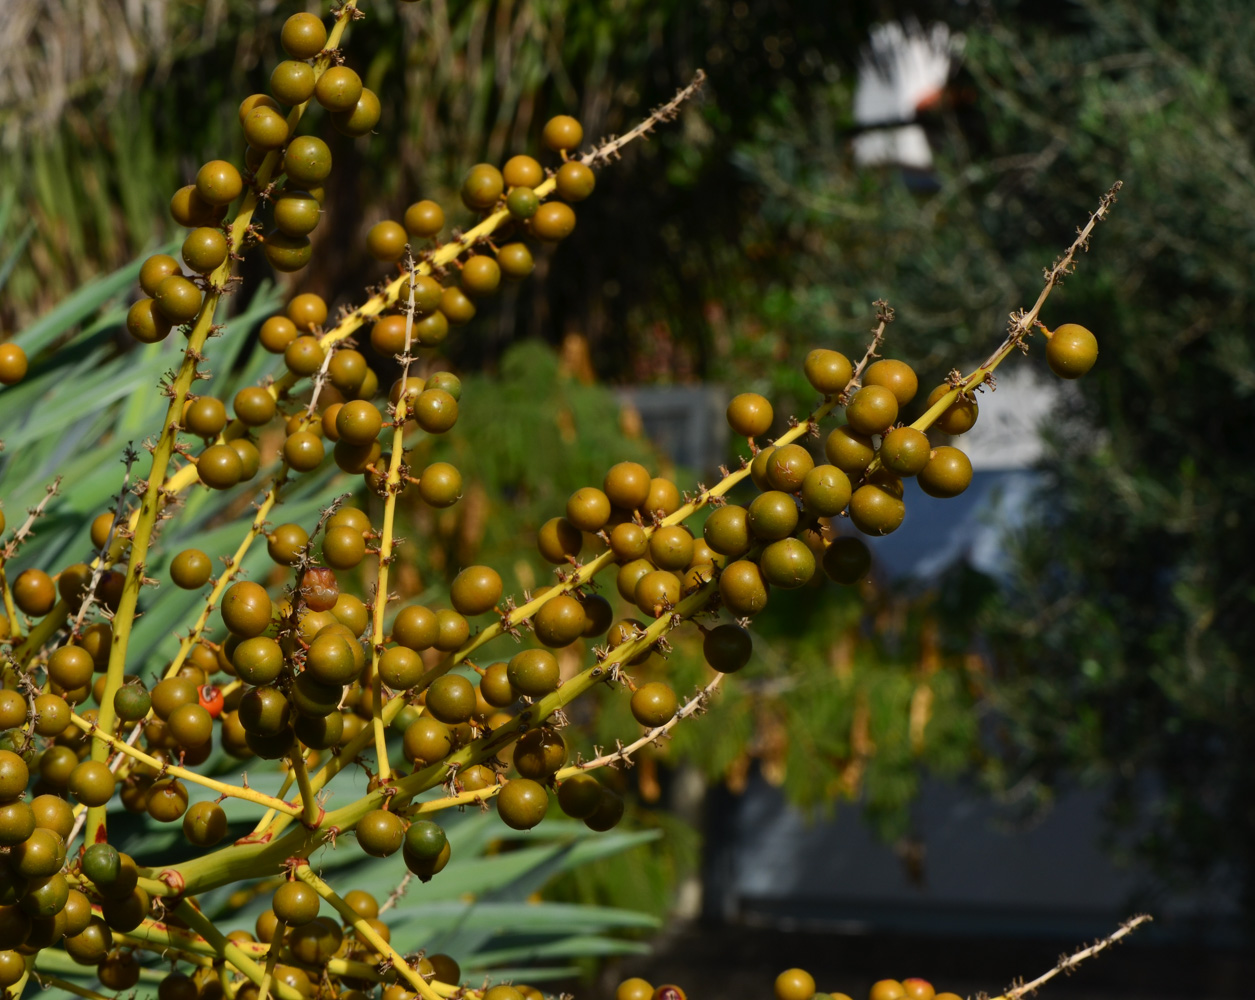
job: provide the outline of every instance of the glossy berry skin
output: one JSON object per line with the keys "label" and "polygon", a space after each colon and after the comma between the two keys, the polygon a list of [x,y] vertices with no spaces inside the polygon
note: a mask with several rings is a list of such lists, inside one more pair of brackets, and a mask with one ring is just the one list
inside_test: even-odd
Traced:
{"label": "glossy berry skin", "polygon": [[212,563],[209,556],[199,549],[185,549],[172,560],[170,571],[171,579],[179,588],[192,590],[198,589],[206,584],[212,574]]}
{"label": "glossy berry skin", "polygon": [[171,322],[176,324],[187,323],[196,317],[201,307],[202,297],[200,290],[189,280],[179,275],[170,275],[159,283],[154,298],[156,308]]}
{"label": "glossy berry skin", "polygon": [[0,344],[0,384],[11,385],[18,383],[26,376],[28,365],[26,354],[18,345],[11,343]]}
{"label": "glossy berry skin", "polygon": [[285,22],[281,31],[280,40],[285,51],[294,59],[307,59],[312,58],[322,51],[327,39],[327,31],[321,19],[311,13],[298,13],[290,16]]}
{"label": "glossy berry skin", "polygon": [[393,262],[400,260],[404,252],[405,246],[408,241],[408,234],[401,224],[391,220],[384,220],[372,226],[367,235],[367,249],[371,256],[380,261]]}
{"label": "glossy berry skin", "polygon": [[638,688],[633,694],[631,700],[631,710],[638,723],[648,728],[655,728],[664,724],[674,717],[678,708],[678,702],[674,691],[663,682],[650,682]]}
{"label": "glossy berry skin", "polygon": [[224,624],[233,634],[248,638],[260,635],[270,624],[272,605],[265,588],[252,581],[239,581],[231,586],[224,595],[221,607],[221,615]]}
{"label": "glossy berry skin", "polygon": [[948,446],[941,446],[932,451],[930,459],[918,476],[917,480],[922,490],[929,495],[938,498],[952,498],[964,492],[971,482],[973,473],[971,462],[961,450]]}
{"label": "glossy berry skin", "polygon": [[314,89],[314,94],[319,104],[332,112],[348,112],[354,109],[363,91],[363,86],[360,76],[352,69],[346,66],[333,66],[326,69],[318,79]]}
{"label": "glossy berry skin", "polygon": [[560,674],[557,658],[546,650],[530,649],[515,654],[508,663],[507,676],[511,687],[520,694],[535,698],[543,697],[557,688]]}
{"label": "glossy berry skin", "polygon": [[498,813],[505,824],[514,830],[527,830],[539,824],[543,819],[548,808],[548,795],[543,785],[533,780],[524,778],[516,778],[506,783],[498,797]]}
{"label": "glossy berry skin", "polygon": [[806,544],[797,538],[784,538],[766,546],[760,558],[760,568],[763,576],[770,585],[784,589],[793,589],[803,586],[811,580],[815,573],[816,563],[814,555]]}
{"label": "glossy berry skin", "polygon": [[831,431],[825,443],[825,453],[830,463],[848,475],[860,474],[868,467],[875,456],[875,451],[870,436],[856,431],[851,426],[838,426]]}
{"label": "glossy berry skin", "polygon": [[777,1000],[810,1000],[816,990],[814,978],[802,968],[791,968],[780,973],[776,978],[774,985],[774,993]]}
{"label": "glossy berry skin", "polygon": [[918,379],[913,369],[902,361],[891,359],[883,359],[875,362],[866,369],[863,376],[864,385],[879,385],[889,389],[893,393],[899,408],[907,405],[914,397],[918,390]]}
{"label": "glossy berry skin", "polygon": [[1050,336],[1046,346],[1046,359],[1053,373],[1062,378],[1075,379],[1087,373],[1096,362],[1098,355],[1098,343],[1092,332],[1080,325],[1068,323],[1058,327]]}
{"label": "glossy berry skin", "polygon": [[56,605],[57,591],[51,578],[45,571],[33,568],[22,571],[12,583],[13,598],[19,610],[33,617],[43,617]]}
{"label": "glossy berry skin", "polygon": [[489,611],[501,600],[503,585],[500,575],[489,566],[476,565],[462,570],[455,578],[450,588],[450,598],[455,610],[464,615],[477,615]]}
{"label": "glossy berry skin", "polygon": [[897,420],[899,407],[894,393],[889,389],[880,385],[866,385],[855,393],[845,411],[848,425],[855,432],[866,435],[881,434]]}
{"label": "glossy berry skin", "polygon": [[290,926],[300,926],[310,923],[318,915],[319,905],[319,898],[313,889],[301,882],[289,881],[280,886],[274,893],[272,906],[275,916]]}
{"label": "glossy berry skin", "polygon": [[559,168],[555,177],[557,192],[560,197],[569,202],[579,202],[592,195],[595,185],[595,176],[590,168],[577,160],[570,160]]}
{"label": "glossy berry skin", "polygon": [[550,119],[544,127],[542,134],[542,140],[549,149],[558,153],[578,147],[583,139],[583,128],[579,121],[571,116],[559,115]]}
{"label": "glossy berry skin", "polygon": [[921,432],[911,427],[897,427],[884,436],[879,453],[882,465],[890,471],[899,476],[908,477],[917,475],[929,463],[931,448],[927,436]]}
{"label": "glossy berry skin", "polygon": [[198,227],[188,234],[182,245],[181,254],[184,261],[191,270],[201,274],[207,274],[213,271],[226,260],[228,249],[226,238],[219,229],[207,227]]}
{"label": "glossy berry skin", "polygon": [[370,133],[378,123],[382,112],[382,106],[378,95],[368,88],[363,87],[356,103],[351,109],[332,113],[331,117],[334,127],[343,134],[353,138],[359,137]]}
{"label": "glossy berry skin", "polygon": [[501,172],[493,165],[481,163],[474,166],[468,171],[461,190],[462,200],[469,209],[480,211],[486,211],[494,207],[504,192],[505,184]]}
{"label": "glossy berry skin", "polygon": [[871,535],[882,535],[890,533],[900,526],[905,516],[905,506],[902,500],[891,492],[878,485],[868,483],[855,491],[851,500],[849,509],[850,519],[857,529]]}
{"label": "glossy berry skin", "polygon": [[576,223],[575,212],[567,205],[560,202],[547,202],[538,208],[530,223],[533,235],[543,242],[557,243],[568,237],[574,230]]}
{"label": "glossy berry skin", "polygon": [[760,437],[770,429],[774,415],[772,406],[766,398],[756,393],[743,393],[733,398],[727,409],[727,419],[732,430],[739,435],[747,437]]}
{"label": "glossy berry skin", "polygon": [[737,617],[749,617],[761,611],[768,601],[768,586],[758,565],[748,560],[739,560],[729,564],[719,576],[719,591],[725,607]]}
{"label": "glossy berry skin", "polygon": [[332,164],[330,149],[324,141],[314,136],[300,136],[290,142],[284,155],[283,168],[291,183],[306,188],[312,185],[318,185],[329,176]]}
{"label": "glossy berry skin", "polygon": [[203,201],[212,206],[221,206],[230,204],[239,196],[243,188],[243,181],[237,168],[229,162],[222,160],[212,160],[203,165],[198,172],[195,183],[197,193]]}
{"label": "glossy berry skin", "polygon": [[403,224],[410,235],[420,239],[430,239],[436,236],[444,226],[445,219],[443,210],[439,204],[430,200],[422,200],[409,206],[404,216]]}
{"label": "glossy berry skin", "polygon": [[804,371],[808,380],[817,391],[825,395],[833,395],[843,392],[853,375],[853,366],[846,356],[838,351],[820,348],[810,351],[804,362]]}

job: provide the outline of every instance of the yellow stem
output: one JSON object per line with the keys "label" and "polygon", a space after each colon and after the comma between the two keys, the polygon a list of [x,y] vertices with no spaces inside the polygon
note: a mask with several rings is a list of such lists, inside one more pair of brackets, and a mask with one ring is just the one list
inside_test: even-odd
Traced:
{"label": "yellow stem", "polygon": [[318,827],[321,810],[311,785],[304,757],[301,753],[297,752],[291,756],[291,769],[299,789],[300,795],[303,805],[303,810],[301,814],[303,823],[311,829]]}
{"label": "yellow stem", "polygon": [[377,933],[371,925],[337,895],[324,881],[314,874],[307,863],[301,863],[295,870],[296,876],[312,888],[335,908],[345,921],[352,924],[360,940],[365,940],[383,956],[390,960],[394,969],[427,1000],[441,1000],[440,996],[423,977],[409,965],[405,958]]}
{"label": "yellow stem", "polygon": [[278,919],[275,926],[273,935],[267,955],[263,978],[259,988],[258,1000],[268,1000],[270,989],[274,976],[274,970],[282,947],[287,925],[282,919]]}
{"label": "yellow stem", "polygon": [[226,796],[249,801],[296,816],[301,815],[301,809],[287,802],[246,787],[241,787],[204,776],[194,771],[162,761],[129,744],[106,733],[96,725],[75,713],[71,713],[71,723],[107,748],[118,751],[159,771],[208,788]]}
{"label": "yellow stem", "polygon": [[278,501],[280,490],[285,483],[289,468],[285,461],[276,474],[243,539],[237,548],[230,562],[218,576],[192,629],[180,642],[179,648],[165,674],[166,678],[175,676],[202,635],[212,612],[240,570],[251,546],[264,531],[264,524],[270,512]]}
{"label": "yellow stem", "polygon": [[[211,922],[185,899],[175,908],[175,912],[215,948],[216,954],[226,959],[252,981],[260,986],[266,972],[239,946],[225,937]],[[305,1000],[299,991],[279,979],[272,987],[280,1000]]]}

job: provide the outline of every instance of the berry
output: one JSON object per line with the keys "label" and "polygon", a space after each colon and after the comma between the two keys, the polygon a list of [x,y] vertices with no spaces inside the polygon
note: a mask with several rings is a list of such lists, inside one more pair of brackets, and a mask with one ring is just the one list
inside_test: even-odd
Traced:
{"label": "berry", "polygon": [[307,236],[290,236],[276,229],[266,234],[263,244],[264,253],[271,266],[283,273],[290,273],[305,267],[312,258],[312,246]]}
{"label": "berry", "polygon": [[566,506],[566,521],[577,530],[589,532],[599,531],[609,519],[611,511],[610,501],[604,492],[593,487],[583,487],[571,495]]}
{"label": "berry", "polygon": [[314,94],[320,105],[332,112],[348,112],[354,110],[363,91],[363,85],[360,77],[353,69],[342,65],[328,67],[318,79],[314,89]]}
{"label": "berry", "polygon": [[893,391],[883,385],[866,385],[855,393],[845,411],[848,425],[855,432],[866,435],[880,434],[892,425],[898,418],[898,403]]}
{"label": "berry", "polygon": [[322,140],[313,136],[301,136],[292,140],[288,145],[284,155],[283,168],[291,183],[303,187],[319,184],[329,176],[332,164],[331,154],[328,145]]}
{"label": "berry", "polygon": [[522,186],[511,189],[506,199],[506,206],[511,215],[518,219],[524,220],[532,218],[539,209],[541,203],[539,198],[530,186]]}
{"label": "berry", "polygon": [[861,474],[870,464],[876,454],[870,436],[859,432],[848,426],[840,426],[831,431],[825,443],[825,454],[831,464],[849,475]]}
{"label": "berry", "polygon": [[576,222],[575,212],[567,205],[560,202],[547,202],[539,207],[530,222],[532,234],[543,242],[557,243],[566,238],[573,232]]}
{"label": "berry", "polygon": [[789,444],[774,449],[767,461],[765,477],[770,489],[793,493],[799,491],[806,475],[815,465],[809,452],[801,445]]}
{"label": "berry", "polygon": [[268,423],[274,418],[276,411],[275,398],[263,388],[256,386],[250,386],[239,390],[233,399],[232,408],[235,415],[242,423],[250,427],[260,427]]}
{"label": "berry", "polygon": [[404,823],[398,816],[384,809],[374,809],[367,813],[358,823],[355,830],[359,845],[366,853],[376,857],[387,857],[399,851],[406,839],[406,832]]}
{"label": "berry", "polygon": [[293,106],[305,103],[313,94],[315,86],[315,72],[313,67],[306,62],[295,60],[286,60],[277,64],[270,77],[270,90],[281,103]]}
{"label": "berry", "polygon": [[785,589],[793,589],[803,586],[811,580],[815,573],[816,565],[814,554],[804,542],[796,538],[784,538],[767,545],[760,558],[760,566],[763,576],[769,584]]}
{"label": "berry", "polygon": [[674,691],[663,682],[650,682],[639,687],[633,694],[631,700],[631,710],[634,717],[643,727],[654,728],[663,725],[674,717],[678,708],[678,702]]}
{"label": "berry", "polygon": [[227,240],[220,230],[208,227],[198,227],[188,234],[182,245],[181,254],[185,263],[192,271],[202,274],[208,274],[220,266],[226,259],[228,251]]}
{"label": "berry", "polygon": [[212,563],[209,556],[199,549],[186,549],[177,554],[171,562],[170,573],[172,581],[180,588],[190,590],[199,589],[208,581],[212,573]]}
{"label": "berry", "polygon": [[905,506],[902,500],[881,485],[870,483],[860,487],[853,494],[849,507],[850,520],[859,530],[872,535],[882,535],[890,533],[900,527],[905,515]]}
{"label": "berry", "polygon": [[450,599],[456,611],[464,615],[475,615],[484,613],[492,609],[501,599],[503,587],[500,575],[489,566],[471,566],[458,573],[450,587]]}
{"label": "berry", "polygon": [[227,416],[225,407],[221,400],[211,397],[201,397],[189,403],[184,412],[183,421],[185,427],[189,432],[206,439],[216,437],[226,425]]}
{"label": "berry", "polygon": [[276,917],[290,926],[300,926],[310,923],[317,916],[320,903],[317,893],[304,883],[296,881],[287,881],[275,891],[272,901],[272,908]]}
{"label": "berry", "polygon": [[707,632],[703,641],[703,654],[708,664],[714,669],[722,673],[732,673],[740,670],[748,663],[752,650],[752,642],[749,632],[741,626],[733,624],[722,624]]}
{"label": "berry", "polygon": [[496,258],[487,255],[480,254],[469,257],[463,264],[460,281],[463,290],[470,298],[480,298],[494,293],[500,284],[501,276],[501,268]]}
{"label": "berry", "polygon": [[579,202],[590,196],[595,188],[595,176],[590,168],[577,160],[570,160],[560,167],[555,177],[557,192],[560,197],[569,202]]}
{"label": "berry", "polygon": [[467,208],[478,211],[487,211],[494,207],[504,191],[504,180],[500,171],[492,165],[481,163],[470,168],[463,182],[461,193],[462,199]]}
{"label": "berry", "polygon": [[516,778],[506,783],[498,796],[497,804],[500,817],[506,825],[515,830],[526,830],[536,826],[543,820],[548,807],[548,795],[543,785],[533,780],[525,778]]}
{"label": "berry", "polygon": [[739,435],[750,438],[764,435],[770,429],[773,419],[773,408],[766,398],[756,393],[743,393],[733,398],[727,409],[727,420],[732,430]]}
{"label": "berry", "polygon": [[430,200],[423,200],[410,205],[407,209],[403,219],[404,227],[410,235],[422,239],[430,239],[436,236],[444,226],[444,212],[438,203]]}
{"label": "berry", "polygon": [[382,113],[382,106],[377,94],[368,88],[363,87],[356,103],[351,109],[332,113],[331,117],[333,126],[344,135],[354,138],[368,134],[377,126]]}
{"label": "berry", "polygon": [[409,238],[406,230],[400,223],[390,220],[384,220],[372,226],[367,235],[367,249],[371,256],[380,261],[391,262],[400,261]]}
{"label": "berry", "polygon": [[929,462],[931,447],[925,434],[908,426],[896,428],[884,436],[879,453],[882,465],[890,471],[900,476],[908,477],[917,475]]}
{"label": "berry", "polygon": [[964,492],[971,483],[973,472],[970,460],[961,450],[950,446],[942,446],[933,450],[927,463],[919,474],[917,480],[922,490],[929,495],[938,498],[952,498]]}
{"label": "berry", "polygon": [[513,754],[513,762],[520,776],[539,781],[547,780],[563,766],[567,759],[567,747],[561,736],[554,730],[543,727],[539,729],[528,730],[516,743]]}
{"label": "berry", "polygon": [[229,162],[222,160],[211,160],[203,165],[198,171],[195,182],[196,192],[204,202],[212,206],[227,206],[239,196],[243,188],[243,181],[237,168]]}
{"label": "berry", "polygon": [[789,494],[779,491],[772,490],[761,494],[752,501],[748,509],[746,521],[749,529],[755,537],[763,541],[775,541],[789,536],[796,529],[799,514],[796,502]]}
{"label": "berry", "polygon": [[719,578],[719,592],[725,606],[731,613],[738,617],[749,617],[761,611],[768,601],[768,586],[758,565],[747,560],[738,560],[725,567]]}
{"label": "berry", "polygon": [[1059,377],[1067,379],[1076,379],[1087,373],[1097,361],[1098,345],[1095,336],[1086,328],[1077,324],[1068,323],[1047,334],[1046,357],[1051,370]]}
{"label": "berry", "polygon": [[156,309],[155,299],[145,298],[134,303],[127,312],[126,326],[128,331],[134,339],[142,343],[157,343],[164,339],[172,328],[172,323]]}
{"label": "berry", "polygon": [[816,991],[814,978],[807,972],[799,968],[791,968],[779,974],[776,978],[774,985],[775,1000],[811,1000]]}
{"label": "berry", "polygon": [[323,22],[315,15],[308,13],[296,13],[287,18],[281,30],[280,39],[283,48],[293,59],[309,59],[318,55],[326,44],[327,32]]}
{"label": "berry", "polygon": [[899,408],[907,405],[914,397],[918,390],[918,379],[913,369],[902,361],[888,359],[884,359],[875,362],[867,368],[862,379],[864,386],[877,385],[887,388],[893,393]]}
{"label": "berry", "polygon": [[737,505],[725,505],[714,510],[707,519],[703,528],[703,536],[706,543],[713,551],[722,555],[737,556],[748,550],[750,543],[747,512],[745,508]]}
{"label": "berry", "polygon": [[825,395],[834,395],[843,391],[853,376],[853,368],[848,358],[839,352],[826,349],[815,349],[808,353],[804,363],[804,371],[807,378],[815,389]]}
{"label": "berry", "polygon": [[[169,206],[172,217],[178,225],[189,228],[216,225],[225,217],[226,205],[214,205],[207,202],[198,194],[196,184],[191,184],[178,189],[172,197]],[[285,129],[284,139],[279,143],[286,140],[286,125],[281,116],[264,108],[266,113],[276,116]]]}
{"label": "berry", "polygon": [[273,217],[277,229],[286,236],[295,237],[305,237],[316,228],[321,219],[321,205],[311,194],[302,190],[284,190],[275,201],[273,207]]}
{"label": "berry", "polygon": [[578,147],[583,139],[583,128],[579,121],[571,116],[561,115],[552,118],[545,124],[542,134],[542,140],[549,149],[559,153]]}
{"label": "berry", "polygon": [[426,695],[427,709],[434,718],[448,725],[457,725],[468,721],[474,713],[476,704],[475,690],[471,682],[461,675],[451,674],[437,678],[428,689]]}
{"label": "berry", "polygon": [[804,509],[809,513],[821,517],[836,517],[847,505],[852,494],[851,484],[847,475],[834,465],[823,465],[812,468],[802,481],[801,494]]}
{"label": "berry", "polygon": [[272,609],[270,598],[263,587],[251,581],[239,581],[231,586],[224,595],[221,607],[221,615],[224,624],[233,634],[248,638],[260,635],[270,624]]}
{"label": "berry", "polygon": [[284,351],[284,361],[289,370],[299,376],[309,376],[319,371],[325,358],[325,352],[317,338],[310,335],[303,335],[297,337],[288,344]]}
{"label": "berry", "polygon": [[560,676],[559,664],[555,656],[546,650],[530,649],[519,652],[512,657],[507,666],[507,678],[512,689],[520,694],[534,698],[540,698],[556,690]]}
{"label": "berry", "polygon": [[503,179],[506,185],[511,188],[523,187],[528,188],[536,188],[544,179],[544,173],[542,167],[533,157],[525,155],[516,155],[506,162],[502,170]]}
{"label": "berry", "polygon": [[601,800],[592,814],[584,819],[585,824],[588,828],[597,832],[605,832],[616,826],[623,816],[624,804],[622,797],[611,790],[603,786]]}
{"label": "berry", "polygon": [[453,465],[443,462],[430,464],[423,472],[419,484],[419,494],[426,503],[433,507],[442,508],[450,506],[461,497],[463,484],[461,474]]}
{"label": "berry", "polygon": [[600,803],[603,789],[597,779],[591,774],[584,772],[575,774],[558,785],[557,792],[558,803],[564,813],[574,819],[584,819],[592,815]]}
{"label": "berry", "polygon": [[573,597],[566,595],[560,595],[546,602],[533,616],[533,625],[536,636],[544,645],[556,648],[568,645],[583,635],[587,625],[587,621],[583,605]]}
{"label": "berry", "polygon": [[[284,115],[275,108],[259,104],[247,112],[241,123],[245,138],[249,147],[263,153],[281,148],[289,140],[290,128]],[[195,223],[180,223],[186,225]],[[172,208],[172,215],[176,211]]]}
{"label": "berry", "polygon": [[435,861],[449,844],[444,829],[436,823],[429,820],[420,819],[412,822],[404,837],[404,843],[408,852],[421,861]]}
{"label": "berry", "polygon": [[42,570],[31,568],[21,572],[12,583],[13,599],[18,609],[24,613],[33,617],[43,617],[56,605],[57,591],[49,574]]}
{"label": "berry", "polygon": [[550,519],[543,525],[538,533],[538,547],[541,556],[550,563],[561,564],[578,556],[583,544],[582,533],[568,519],[559,517]]}
{"label": "berry", "polygon": [[633,590],[633,602],[646,614],[656,618],[666,614],[680,600],[681,586],[679,578],[673,573],[661,570],[651,570],[640,576]]}
{"label": "berry", "polygon": [[179,275],[169,275],[158,284],[154,299],[155,307],[166,319],[175,324],[187,323],[195,318],[200,310],[202,299],[201,290],[189,280]]}

